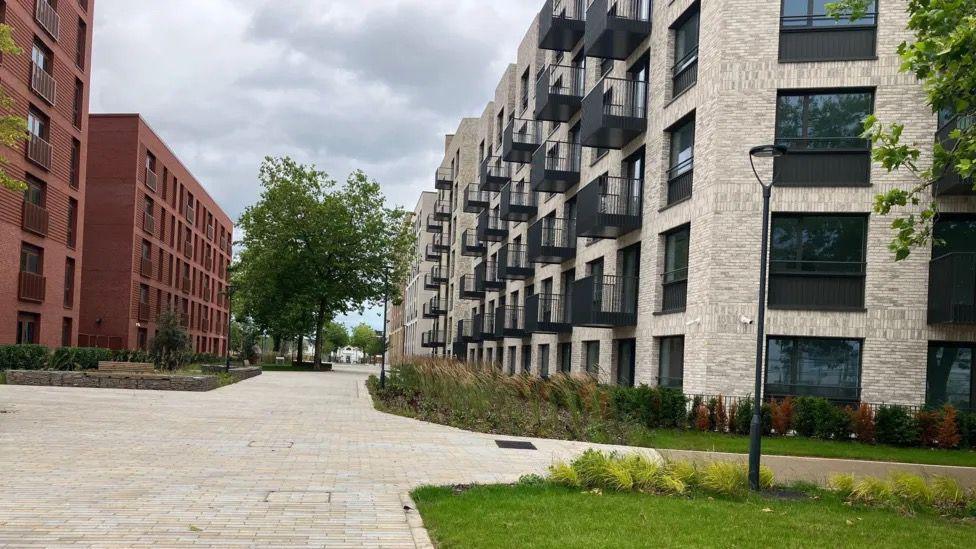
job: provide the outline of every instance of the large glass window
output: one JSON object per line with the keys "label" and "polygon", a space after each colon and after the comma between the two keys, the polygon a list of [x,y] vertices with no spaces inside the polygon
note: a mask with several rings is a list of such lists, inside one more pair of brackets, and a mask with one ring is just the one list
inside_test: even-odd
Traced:
{"label": "large glass window", "polygon": [[766,396],[812,396],[844,401],[856,401],[860,399],[861,359],[862,341],[852,339],[800,338],[792,337],[772,337],[768,339],[767,358]]}
{"label": "large glass window", "polygon": [[865,274],[867,218],[863,216],[799,215],[773,215],[772,228],[772,253],[771,274]]}
{"label": "large glass window", "polygon": [[869,145],[868,141],[859,136],[863,133],[863,120],[873,113],[873,93],[869,91],[834,91],[830,92],[793,92],[781,93],[778,98],[776,128],[776,141],[793,149],[820,150],[853,149],[866,149]]}
{"label": "large glass window", "polygon": [[572,370],[572,343],[561,343],[559,346],[559,350],[560,372],[564,374],[570,374]]}
{"label": "large glass window", "polygon": [[20,262],[20,271],[38,275],[43,275],[43,253],[41,249],[31,245],[23,244],[21,249]]}
{"label": "large glass window", "polygon": [[538,345],[537,353],[539,358],[539,375],[544,379],[549,377],[549,345]]}
{"label": "large glass window", "polygon": [[659,338],[659,386],[681,390],[683,386],[684,344],[685,343],[684,336],[673,336]]}
{"label": "large glass window", "polygon": [[600,341],[589,341],[584,343],[584,349],[585,353],[584,358],[585,362],[584,363],[585,371],[592,376],[599,376]]}
{"label": "large glass window", "polygon": [[690,228],[684,228],[666,235],[665,256],[665,271],[664,280],[665,284],[688,280]]}
{"label": "large glass window", "polygon": [[699,45],[699,32],[700,14],[697,6],[692,13],[686,15],[675,28],[674,64],[672,70],[673,86],[672,95],[677,96],[692,86],[697,80],[697,68]]}
{"label": "large glass window", "polygon": [[926,404],[930,406],[940,406],[947,404],[966,410],[973,409],[976,379],[973,375],[973,361],[976,344],[934,343],[929,346],[926,392]]}
{"label": "large glass window", "polygon": [[33,313],[23,313],[18,313],[17,320],[16,344],[39,344],[39,332],[40,316]]}
{"label": "large glass window", "polygon": [[876,2],[870,2],[866,14],[862,17],[853,21],[848,17],[835,18],[827,15],[826,5],[837,0],[782,0],[782,26],[788,28],[855,26],[876,25]]}
{"label": "large glass window", "polygon": [[943,215],[935,222],[933,230],[934,243],[933,248],[933,257],[938,257],[952,253],[976,253],[976,216],[965,216]]}

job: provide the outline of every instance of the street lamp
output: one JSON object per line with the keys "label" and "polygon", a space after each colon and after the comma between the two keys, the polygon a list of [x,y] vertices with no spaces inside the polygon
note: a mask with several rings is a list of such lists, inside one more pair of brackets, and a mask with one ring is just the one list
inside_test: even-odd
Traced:
{"label": "street lamp", "polygon": [[232,300],[234,292],[236,292],[236,288],[230,283],[225,290],[218,293],[226,296],[228,301],[227,335],[225,351],[226,350],[225,365],[229,371],[231,364],[231,357],[230,353],[231,349],[231,335],[232,313]]}
{"label": "street lamp", "polygon": [[387,267],[384,277],[384,297],[383,320],[383,335],[382,340],[383,346],[381,357],[380,388],[385,388],[386,382],[386,363],[387,341],[387,313],[389,298],[389,270]]}
{"label": "street lamp", "polygon": [[771,192],[776,180],[775,171],[772,179],[768,184],[763,181],[755,167],[755,159],[773,159],[786,155],[788,151],[787,147],[782,145],[764,145],[755,147],[749,150],[751,167],[762,189],[763,199],[759,300],[757,322],[757,338],[753,416],[750,427],[749,466],[748,476],[751,489],[757,492],[760,488],[759,471],[760,467],[762,407],[761,401],[764,358],[763,354],[765,334],[765,324],[769,238]]}

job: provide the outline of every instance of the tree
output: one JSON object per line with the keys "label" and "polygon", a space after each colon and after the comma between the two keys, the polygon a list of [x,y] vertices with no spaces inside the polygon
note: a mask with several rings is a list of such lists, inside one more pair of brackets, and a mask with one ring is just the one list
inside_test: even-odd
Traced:
{"label": "tree", "polygon": [[353,331],[350,341],[352,346],[360,349],[369,357],[375,356],[382,352],[382,343],[381,339],[373,328],[365,324],[359,324]]}
{"label": "tree", "polygon": [[[27,122],[25,118],[7,114],[0,116],[0,144],[13,147],[26,140]],[[7,55],[20,55],[23,51],[15,42],[13,38],[12,29],[9,25],[0,24],[0,54]],[[26,189],[26,184],[21,180],[10,175],[7,171],[8,160],[0,154],[0,186],[15,191],[22,191]],[[9,112],[14,108],[14,100],[0,89],[0,111]]]}
{"label": "tree", "polygon": [[[908,8],[909,18],[908,29],[914,32],[914,41],[901,43],[898,51],[902,59],[901,71],[912,73],[922,82],[930,108],[943,119],[955,116],[962,122],[945,143],[935,143],[931,164],[923,164],[920,146],[901,142],[905,126],[895,121],[884,122],[871,115],[864,121],[865,137],[873,142],[873,159],[889,171],[904,170],[915,176],[916,182],[910,189],[896,188],[875,197],[875,212],[886,215],[896,208],[910,208],[910,212],[892,221],[895,236],[889,246],[898,261],[907,258],[913,248],[924,246],[932,239],[933,222],[938,212],[937,204],[929,198],[929,189],[943,176],[954,173],[964,179],[971,178],[976,170],[976,67],[973,61],[976,50],[976,3],[971,0],[910,0]],[[837,18],[861,19],[873,8],[874,0],[841,0],[826,5],[828,13]]]}
{"label": "tree", "polygon": [[325,327],[325,333],[324,337],[327,345],[326,354],[330,353],[343,347],[349,344],[349,334],[345,325],[330,320]]}
{"label": "tree", "polygon": [[265,158],[259,174],[263,190],[259,201],[244,212],[239,223],[244,235],[239,271],[236,277],[246,310],[261,325],[274,329],[302,331],[310,326],[315,340],[315,365],[320,367],[323,344],[322,330],[328,319],[381,300],[386,293],[397,298],[399,291],[397,281],[404,280],[409,267],[414,240],[406,211],[388,208],[378,184],[359,171],[352,173],[341,186],[313,166],[304,166],[288,158]]}
{"label": "tree", "polygon": [[160,312],[157,318],[157,332],[150,345],[150,353],[158,369],[175,371],[187,363],[192,349],[189,335],[182,323],[182,315],[172,310],[167,309]]}

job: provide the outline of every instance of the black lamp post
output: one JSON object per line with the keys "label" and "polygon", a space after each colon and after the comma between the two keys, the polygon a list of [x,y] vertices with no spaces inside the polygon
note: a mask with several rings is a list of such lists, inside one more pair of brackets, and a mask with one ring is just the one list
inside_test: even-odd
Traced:
{"label": "black lamp post", "polygon": [[236,289],[233,285],[228,285],[226,289],[220,293],[226,296],[228,301],[228,309],[226,350],[225,365],[229,371],[231,364],[231,336],[232,314],[232,301],[233,295]]}
{"label": "black lamp post", "polygon": [[764,358],[763,351],[764,347],[767,282],[771,192],[776,180],[775,174],[767,185],[760,176],[753,161],[757,158],[774,158],[784,156],[789,151],[784,145],[765,145],[754,147],[749,151],[751,167],[762,189],[763,197],[760,278],[758,314],[756,322],[757,326],[757,338],[753,416],[750,427],[749,466],[748,476],[751,490],[758,491],[760,487],[759,471],[760,467],[761,444],[762,400],[761,401]]}
{"label": "black lamp post", "polygon": [[383,334],[382,341],[383,347],[381,355],[380,387],[385,389],[386,381],[386,363],[387,341],[387,313],[389,298],[389,288],[388,284],[389,272],[387,269],[384,279],[384,298],[383,321]]}

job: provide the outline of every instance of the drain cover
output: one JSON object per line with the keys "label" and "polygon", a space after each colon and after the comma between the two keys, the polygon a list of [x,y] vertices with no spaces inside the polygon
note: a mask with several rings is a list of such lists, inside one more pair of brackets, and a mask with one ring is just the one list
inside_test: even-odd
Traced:
{"label": "drain cover", "polygon": [[523,441],[501,440],[496,440],[495,442],[499,448],[507,449],[528,450],[537,450],[536,446],[532,443]]}

